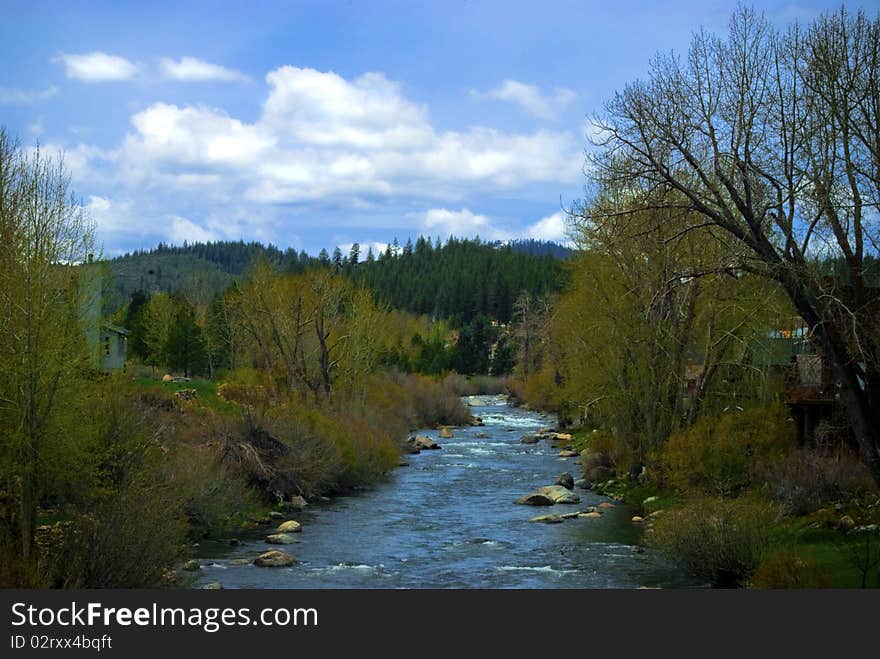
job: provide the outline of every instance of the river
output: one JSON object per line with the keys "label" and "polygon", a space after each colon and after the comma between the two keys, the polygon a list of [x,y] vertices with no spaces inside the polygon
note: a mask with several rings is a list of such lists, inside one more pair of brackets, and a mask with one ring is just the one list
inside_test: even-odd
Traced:
{"label": "river", "polygon": [[[219,582],[226,588],[589,588],[684,587],[694,585],[688,577],[650,551],[635,552],[640,531],[631,521],[632,512],[619,503],[598,518],[575,518],[556,525],[528,522],[533,515],[577,511],[609,499],[577,488],[581,504],[544,507],[514,505],[512,501],[542,485],[551,485],[562,471],[580,477],[572,459],[563,460],[547,440],[530,446],[519,443],[522,435],[553,424],[555,418],[507,406],[503,397],[487,396],[471,411],[484,419],[485,427],[456,428],[452,439],[438,439],[436,430],[418,432],[436,439],[443,448],[405,457],[409,465],[396,469],[387,480],[374,488],[314,505],[293,516],[304,525],[297,544],[280,547],[266,544],[260,534],[231,547],[229,542],[207,541],[200,544],[198,560],[203,569],[198,583]],[[294,555],[300,562],[291,568],[258,568],[243,561],[269,549],[281,549]]]}

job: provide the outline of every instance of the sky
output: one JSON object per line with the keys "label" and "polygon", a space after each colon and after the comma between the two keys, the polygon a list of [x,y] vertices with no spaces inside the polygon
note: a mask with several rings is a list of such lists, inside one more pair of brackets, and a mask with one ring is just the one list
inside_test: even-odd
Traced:
{"label": "sky", "polygon": [[[645,75],[655,52],[686,51],[692,33],[702,27],[723,35],[736,2],[690,0],[679,2],[508,1],[188,2],[82,2],[0,0],[0,125],[28,147],[63,156],[75,193],[96,227],[97,243],[105,256],[182,241],[254,240],[311,253],[359,242],[363,251],[421,235],[566,241],[564,211],[585,194],[585,161],[595,116],[616,90]],[[780,27],[840,7],[839,2],[762,2],[755,5]],[[876,8],[876,0],[858,6]]]}

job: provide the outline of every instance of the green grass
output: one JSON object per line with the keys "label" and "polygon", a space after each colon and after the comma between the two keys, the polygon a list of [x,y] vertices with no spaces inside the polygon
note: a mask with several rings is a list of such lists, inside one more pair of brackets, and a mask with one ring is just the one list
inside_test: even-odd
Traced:
{"label": "green grass", "polygon": [[[858,564],[865,561],[870,551],[874,561],[880,559],[880,536],[876,533],[869,535],[848,533],[837,528],[836,523],[842,515],[851,512],[847,507],[840,512],[827,508],[808,516],[784,518],[773,533],[773,549],[789,549],[813,561],[827,579],[829,588],[854,589],[863,588],[863,574]],[[681,506],[685,501],[678,492],[629,483],[624,479],[615,479],[614,484],[604,490],[606,494],[621,497],[626,504],[645,514],[658,510],[664,510]],[[872,588],[880,587],[876,563],[868,571],[865,587]],[[658,497],[653,501],[643,504],[648,497]]]}
{"label": "green grass", "polygon": [[187,389],[195,389],[197,393],[197,404],[223,415],[235,415],[242,409],[235,403],[225,400],[217,394],[218,384],[211,380],[194,378],[189,382],[165,382],[146,376],[142,376],[135,379],[135,385],[139,388],[173,393]]}
{"label": "green grass", "polygon": [[[810,516],[786,520],[779,528],[774,537],[777,545],[798,550],[816,563],[827,577],[831,588],[861,588],[863,576],[858,564],[866,559],[869,551],[876,562],[880,548],[880,538],[875,532],[873,535],[848,533],[828,525],[828,515],[821,512]],[[876,563],[867,573],[866,587],[871,588],[880,587]]]}

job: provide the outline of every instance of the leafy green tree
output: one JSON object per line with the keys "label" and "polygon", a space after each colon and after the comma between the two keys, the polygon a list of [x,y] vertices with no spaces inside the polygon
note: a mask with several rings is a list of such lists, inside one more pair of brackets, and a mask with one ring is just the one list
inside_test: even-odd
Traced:
{"label": "leafy green tree", "polygon": [[95,278],[100,276],[93,266],[84,265],[92,252],[92,230],[69,186],[69,180],[62,161],[47,157],[41,150],[26,151],[0,127],[0,319],[0,454],[0,489],[5,500],[0,511],[0,548],[4,562],[12,555],[27,564],[33,560],[37,508],[46,490],[46,472],[73,452],[77,437],[70,437],[71,428],[58,427],[58,414],[76,393],[75,382],[92,366],[85,333],[96,335],[100,303],[96,293]]}
{"label": "leafy green tree", "polygon": [[142,315],[143,331],[143,337],[147,355],[145,363],[162,368],[167,367],[169,360],[167,349],[169,345],[169,335],[175,316],[175,302],[169,294],[162,292],[152,294],[148,303],[144,306]]}
{"label": "leafy green tree", "polygon": [[201,328],[196,321],[196,314],[191,304],[186,299],[177,299],[174,314],[174,318],[168,332],[165,352],[167,356],[168,366],[173,370],[183,372],[186,377],[205,372],[208,362],[205,338]]}

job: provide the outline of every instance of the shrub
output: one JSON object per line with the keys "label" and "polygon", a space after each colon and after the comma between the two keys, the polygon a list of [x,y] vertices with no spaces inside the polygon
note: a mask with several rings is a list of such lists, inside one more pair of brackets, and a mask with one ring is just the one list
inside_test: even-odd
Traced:
{"label": "shrub", "polygon": [[862,462],[849,450],[839,448],[828,452],[812,449],[796,449],[777,460],[759,465],[756,471],[759,477],[763,478],[768,494],[774,499],[786,504],[795,515],[803,515],[816,511],[831,502],[845,498],[857,497],[866,492],[876,491],[876,486],[869,472]]}
{"label": "shrub", "polygon": [[183,446],[174,451],[169,464],[164,470],[180,497],[188,524],[188,536],[193,539],[221,535],[235,528],[231,512],[252,506],[255,502],[254,494],[247,486],[247,482],[241,473],[228,467],[219,460],[219,454],[214,447],[203,447]]}
{"label": "shrub", "polygon": [[[357,406],[304,403],[294,398],[285,403],[248,416],[236,425],[228,427],[222,435],[221,454],[224,462],[261,490],[266,498],[281,498],[294,494],[312,497],[335,491],[346,491],[356,486],[376,481],[396,464],[399,458],[399,450],[390,429],[396,426],[389,418],[365,413]],[[403,439],[404,430],[397,439]]]}
{"label": "shrub", "polygon": [[828,588],[829,582],[828,577],[815,561],[794,550],[788,549],[781,549],[770,553],[763,559],[748,583],[750,587],[765,589],[824,588]]}
{"label": "shrub", "polygon": [[531,408],[552,411],[559,411],[562,405],[560,398],[560,390],[550,370],[544,370],[527,376],[523,387],[525,403]]}
{"label": "shrub", "polygon": [[499,394],[505,392],[507,383],[506,378],[494,376],[477,375],[473,376],[465,376],[455,373],[445,376],[442,382],[443,388],[457,396],[484,395],[490,395]]}
{"label": "shrub", "polygon": [[588,435],[588,452],[581,462],[585,479],[595,482],[606,480],[612,477],[617,473],[624,473],[628,469],[631,458],[631,452],[624,442],[617,439],[611,434],[602,430],[596,430]]}
{"label": "shrub", "polygon": [[770,543],[770,529],[780,512],[770,504],[743,500],[701,499],[692,502],[680,509],[671,510],[658,519],[653,529],[647,536],[647,543],[687,567],[695,576],[705,579],[714,587],[737,587],[743,585],[760,563]]}
{"label": "shrub", "polygon": [[422,427],[438,425],[467,425],[472,417],[467,407],[461,400],[454,386],[442,384],[423,376],[408,374],[391,374],[387,376],[374,378],[368,396],[367,407],[374,403],[381,410],[383,415],[390,418],[397,416],[404,420],[406,427],[404,432]]}
{"label": "shrub", "polygon": [[164,484],[141,481],[129,485],[109,500],[102,503],[92,515],[80,517],[64,536],[61,559],[53,561],[56,570],[54,586],[80,588],[144,588],[160,584],[166,572],[178,557],[185,537],[186,523],[179,494]]}
{"label": "shrub", "polygon": [[666,479],[671,486],[682,491],[723,496],[735,495],[752,484],[755,465],[781,457],[794,446],[796,439],[794,424],[789,421],[787,410],[781,405],[770,407],[757,407],[747,411],[726,413],[716,417],[704,417],[691,426],[674,433],[660,452],[659,461]]}
{"label": "shrub", "polygon": [[270,398],[269,393],[266,387],[262,385],[250,385],[231,382],[225,382],[218,387],[217,393],[219,397],[226,401],[233,402],[243,405],[259,408],[268,406]]}

